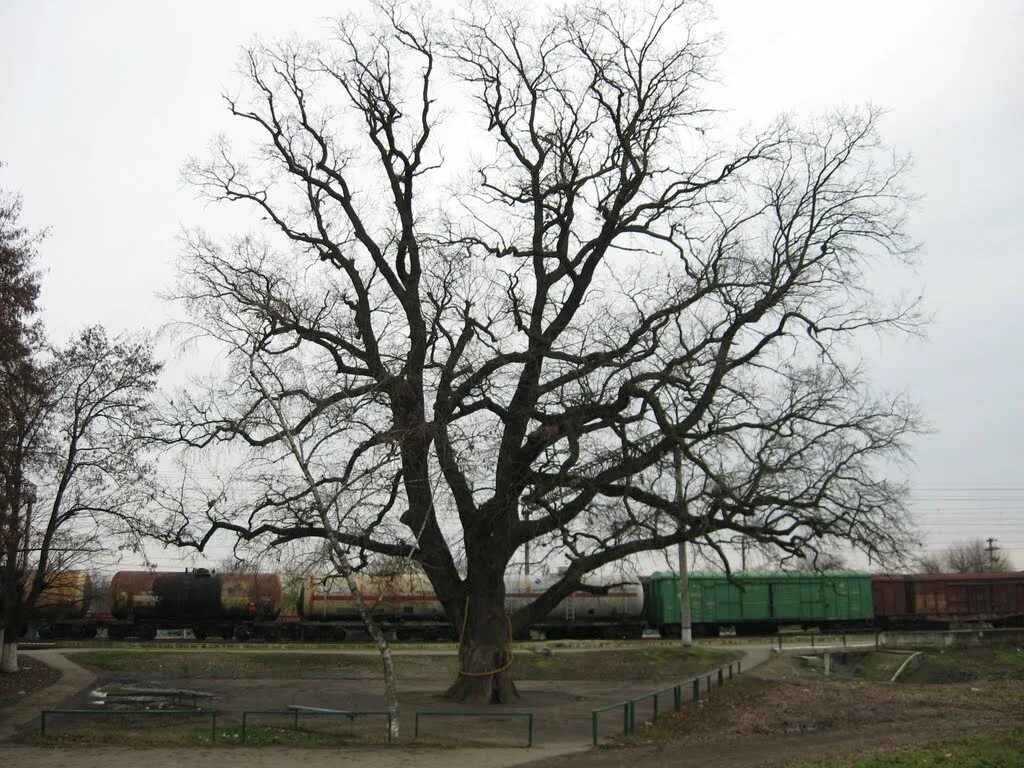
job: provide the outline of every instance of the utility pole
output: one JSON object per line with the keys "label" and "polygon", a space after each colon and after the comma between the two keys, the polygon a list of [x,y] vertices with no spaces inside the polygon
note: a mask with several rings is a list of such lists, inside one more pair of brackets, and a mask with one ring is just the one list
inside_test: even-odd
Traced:
{"label": "utility pole", "polygon": [[990,569],[994,569],[995,565],[995,553],[999,548],[994,546],[994,542],[998,540],[990,536],[987,540],[988,545],[987,549],[989,560],[989,565]]}
{"label": "utility pole", "polygon": [[747,547],[746,536],[741,534],[740,540],[741,558],[741,571],[745,572],[747,568]]}
{"label": "utility pole", "polygon": [[[692,646],[693,642],[688,581],[688,567],[686,547],[685,541],[680,541],[678,545],[681,640],[683,646]],[[680,449],[677,447],[674,452],[675,488],[675,500],[681,510],[683,500],[682,477],[682,462]]]}

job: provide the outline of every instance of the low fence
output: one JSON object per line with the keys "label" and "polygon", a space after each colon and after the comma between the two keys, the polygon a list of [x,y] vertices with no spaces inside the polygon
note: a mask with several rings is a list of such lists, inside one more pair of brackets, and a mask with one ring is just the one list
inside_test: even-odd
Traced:
{"label": "low fence", "polygon": [[592,710],[591,725],[592,743],[596,746],[599,742],[600,715],[608,712],[622,710],[622,733],[629,735],[635,732],[637,706],[649,700],[650,704],[651,723],[657,719],[661,711],[660,700],[671,695],[672,711],[679,711],[683,706],[684,693],[689,694],[692,701],[699,700],[703,681],[710,696],[713,679],[717,679],[717,684],[720,688],[726,681],[741,673],[741,661],[736,661],[710,672],[668,687],[662,688],[645,695]]}
{"label": "low fence", "polygon": [[40,718],[40,735],[45,736],[48,716],[51,720],[54,715],[91,716],[119,717],[152,716],[209,716],[211,720],[210,731],[212,740],[216,740],[216,734],[218,713],[215,709],[193,709],[138,710],[106,710],[74,709],[42,710]]}

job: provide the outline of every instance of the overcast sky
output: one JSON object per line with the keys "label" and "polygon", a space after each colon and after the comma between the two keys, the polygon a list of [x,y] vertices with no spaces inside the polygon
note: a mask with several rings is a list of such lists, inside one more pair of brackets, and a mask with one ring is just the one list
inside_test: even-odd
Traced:
{"label": "overcast sky", "polygon": [[[995,536],[1024,568],[1024,343],[1019,322],[1024,275],[1021,180],[1024,176],[1024,54],[1018,37],[1024,28],[1024,4],[1018,0],[959,2],[924,0],[842,2],[725,0],[714,5],[726,38],[715,105],[729,109],[730,120],[763,124],[780,111],[809,113],[871,101],[890,110],[882,130],[887,140],[916,159],[911,185],[923,198],[913,220],[913,231],[924,247],[912,284],[922,287],[933,320],[926,341],[869,343],[878,382],[888,389],[908,392],[919,402],[935,432],[918,440],[913,503],[933,549],[959,538]],[[101,323],[116,330],[158,326],[166,311],[154,294],[170,284],[179,228],[203,223],[210,213],[178,179],[185,157],[202,153],[212,135],[233,129],[219,96],[232,82],[239,47],[254,36],[322,36],[325,20],[353,3],[176,2],[168,3],[0,0],[0,179],[0,186],[25,195],[25,224],[52,232],[43,249],[45,321],[58,340],[89,323]]]}

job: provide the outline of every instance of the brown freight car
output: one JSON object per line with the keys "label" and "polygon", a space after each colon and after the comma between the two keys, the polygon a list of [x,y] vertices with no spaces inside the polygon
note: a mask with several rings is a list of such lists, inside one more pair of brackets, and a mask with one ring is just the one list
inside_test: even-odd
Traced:
{"label": "brown freight car", "polygon": [[950,628],[982,624],[997,626],[1024,626],[1024,572],[1004,573],[880,575],[873,576],[872,588],[875,617],[879,625],[886,628]]}
{"label": "brown freight car", "polygon": [[[120,571],[113,576],[109,590],[111,615],[121,623],[109,626],[108,633],[114,639],[132,635],[151,640],[160,628],[191,628],[198,640],[210,635],[247,639],[260,624],[273,622],[281,611],[282,587],[280,579],[275,573],[237,573],[215,574],[203,568],[184,572]],[[267,634],[275,628],[267,627]]]}

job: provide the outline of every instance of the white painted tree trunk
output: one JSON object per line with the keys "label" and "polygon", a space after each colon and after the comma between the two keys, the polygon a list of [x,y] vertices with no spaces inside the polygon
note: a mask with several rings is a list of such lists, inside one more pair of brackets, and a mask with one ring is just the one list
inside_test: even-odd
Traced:
{"label": "white painted tree trunk", "polygon": [[309,468],[309,464],[292,428],[278,402],[273,398],[256,371],[254,357],[250,355],[250,371],[253,379],[275,414],[281,427],[290,452],[299,468],[314,500],[318,513],[330,544],[333,564],[344,579],[355,601],[357,609],[379,652],[384,669],[386,709],[389,714],[390,740],[398,739],[399,734],[399,707],[393,659],[389,643],[366,603],[347,559],[345,549],[341,545],[329,514],[331,504],[323,496]]}
{"label": "white painted tree trunk", "polygon": [[18,672],[17,642],[4,642],[2,646],[2,652],[0,652],[0,672],[5,673],[14,673]]}

